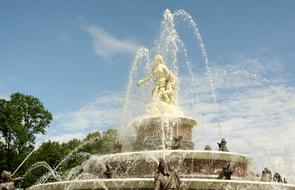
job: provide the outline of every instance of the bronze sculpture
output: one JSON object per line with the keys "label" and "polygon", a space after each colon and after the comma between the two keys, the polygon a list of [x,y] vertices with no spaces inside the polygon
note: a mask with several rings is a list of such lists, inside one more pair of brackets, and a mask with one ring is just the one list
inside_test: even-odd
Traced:
{"label": "bronze sculpture", "polygon": [[158,169],[155,176],[154,185],[154,190],[172,190],[172,189],[176,190],[180,190],[180,179],[178,174],[175,170],[171,169],[170,165],[166,163],[163,159],[160,159],[159,162]]}
{"label": "bronze sculpture", "polygon": [[113,150],[114,153],[122,153],[122,144],[121,144],[117,142],[118,143],[115,143]]}
{"label": "bronze sculpture", "polygon": [[3,170],[1,174],[0,185],[0,190],[14,190],[15,188],[14,183],[17,181],[19,181],[23,179],[23,177],[18,177],[13,179],[12,176],[11,172],[4,170],[4,172]]}
{"label": "bronze sculpture", "polygon": [[172,150],[176,150],[181,148],[181,144],[183,137],[181,136],[177,136],[179,137],[173,137],[173,144],[172,144],[169,146]]}
{"label": "bronze sculpture", "polygon": [[283,179],[281,175],[277,172],[276,172],[273,177],[273,181],[280,183],[283,183]]}
{"label": "bronze sculpture", "polygon": [[272,175],[271,171],[267,168],[263,168],[265,169],[262,171],[261,181],[267,182],[271,182],[272,180]]}
{"label": "bronze sculpture", "polygon": [[107,179],[111,179],[112,178],[112,174],[111,167],[107,162],[106,166],[106,170],[103,174],[105,175]]}
{"label": "bronze sculpture", "polygon": [[231,176],[233,173],[233,172],[230,168],[230,164],[226,165],[228,166],[223,167],[222,171],[220,172],[217,178],[218,179],[224,179],[231,180]]}
{"label": "bronze sculpture", "polygon": [[211,151],[212,149],[210,145],[206,145],[204,149],[204,150]]}
{"label": "bronze sculpture", "polygon": [[217,143],[219,147],[219,151],[229,152],[229,151],[226,145],[227,143],[225,139],[223,138],[222,138],[220,143]]}
{"label": "bronze sculpture", "polygon": [[273,181],[275,182],[282,183],[287,183],[287,182],[286,178],[281,175],[280,173],[276,172],[273,177]]}

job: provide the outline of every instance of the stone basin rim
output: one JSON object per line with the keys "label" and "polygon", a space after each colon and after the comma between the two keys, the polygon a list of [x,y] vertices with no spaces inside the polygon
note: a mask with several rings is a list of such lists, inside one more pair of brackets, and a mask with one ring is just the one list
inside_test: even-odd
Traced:
{"label": "stone basin rim", "polygon": [[134,125],[132,124],[136,123],[149,120],[150,121],[157,121],[163,119],[165,122],[165,119],[175,120],[178,119],[183,121],[181,122],[187,121],[185,122],[190,122],[194,127],[197,123],[196,120],[191,117],[187,116],[179,115],[180,116],[174,115],[149,115],[145,116],[139,117],[135,119],[130,121],[129,126]]}
{"label": "stone basin rim", "polygon": [[[28,190],[46,190],[55,187],[56,190],[63,189],[76,184],[75,188],[68,188],[71,189],[79,189],[79,185],[81,188],[80,189],[93,187],[95,185],[94,189],[99,188],[106,188],[104,187],[113,188],[119,188],[117,187],[124,188],[153,188],[153,184],[154,180],[153,178],[119,178],[115,179],[94,179],[67,181],[55,182],[35,185],[28,188]],[[295,184],[288,184],[272,182],[251,181],[245,180],[231,180],[209,179],[185,178],[181,178],[181,186],[184,187],[196,188],[205,187],[202,185],[208,185],[211,187],[225,187],[228,185],[238,186],[241,185],[252,185],[257,188],[265,189],[267,187],[271,188],[278,187],[282,187],[288,190],[295,190]]]}
{"label": "stone basin rim", "polygon": [[[184,158],[200,158],[204,159],[209,158],[207,159],[218,158],[226,157],[229,158],[234,158],[238,157],[242,158],[246,161],[250,161],[250,157],[244,154],[232,152],[215,151],[197,150],[149,150],[145,151],[141,151],[129,152],[117,153],[105,155],[94,155],[89,158],[94,157],[104,159],[114,159],[120,157],[126,157],[129,159],[133,158],[128,156],[143,156],[147,154],[152,155],[165,156],[170,157],[168,156],[174,153],[177,154],[189,155],[193,155],[191,156],[187,156]],[[195,155],[202,155],[202,157],[198,157]]]}

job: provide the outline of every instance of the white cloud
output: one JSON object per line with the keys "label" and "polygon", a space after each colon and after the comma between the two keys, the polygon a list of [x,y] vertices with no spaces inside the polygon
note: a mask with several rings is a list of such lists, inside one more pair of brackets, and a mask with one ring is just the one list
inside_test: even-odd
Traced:
{"label": "white cloud", "polygon": [[120,39],[116,37],[110,33],[107,32],[101,28],[97,26],[93,25],[88,25],[83,27],[85,30],[89,32],[93,39],[93,45],[95,53],[99,56],[105,59],[109,59],[114,56],[120,54],[129,53],[133,53],[137,50],[139,46],[134,42],[129,40]]}
{"label": "white cloud", "polygon": [[[214,75],[217,92],[218,110],[216,114],[213,110],[214,104],[210,95],[210,88],[207,81],[204,76],[200,76],[200,87],[199,93],[200,101],[195,107],[195,109],[186,109],[190,115],[199,116],[195,113],[201,112],[202,125],[195,129],[194,139],[198,149],[202,149],[206,144],[210,144],[217,149],[217,141],[221,138],[218,128],[218,122],[220,123],[222,134],[227,139],[230,150],[247,154],[251,156],[261,170],[263,166],[267,166],[273,170],[291,176],[295,175],[282,168],[295,168],[295,154],[294,150],[295,146],[295,88],[288,86],[284,83],[282,63],[277,59],[266,61],[258,58],[244,57],[242,59],[238,58],[233,59],[226,65],[222,62],[218,62],[212,69]],[[262,77],[266,74],[271,76],[271,81],[264,77]],[[191,102],[187,99],[186,102]]]}
{"label": "white cloud", "polygon": [[61,128],[78,130],[85,129],[94,129],[107,128],[111,126],[115,128],[118,123],[119,115],[119,111],[121,107],[121,96],[114,94],[106,94],[97,98],[92,102],[88,104],[77,110],[70,113],[62,114],[55,116],[55,120]]}
{"label": "white cloud", "polygon": [[51,140],[62,142],[65,142],[73,138],[77,138],[80,139],[86,136],[88,133],[96,131],[103,131],[109,128],[117,128],[119,125],[120,114],[122,109],[121,106],[122,96],[117,94],[109,93],[104,93],[91,102],[77,110],[73,111],[69,113],[65,113],[54,115],[53,122],[53,126],[49,128],[45,136],[41,135],[37,136],[37,144],[41,144],[41,143],[50,139]]}
{"label": "white cloud", "polygon": [[48,140],[60,142],[60,143],[67,142],[72,139],[76,138],[77,139],[81,139],[86,136],[85,135],[85,134],[81,132],[75,133],[74,131],[73,133],[65,134],[63,134],[55,136],[50,137],[45,140],[45,141],[49,141]]}
{"label": "white cloud", "polygon": [[[10,100],[8,99],[10,99],[9,95],[8,95],[1,93],[0,95],[0,99]],[[0,84],[0,89],[1,91],[1,87],[4,86],[1,82]]]}
{"label": "white cloud", "polygon": [[10,100],[10,97],[6,95],[0,95],[0,99]]}

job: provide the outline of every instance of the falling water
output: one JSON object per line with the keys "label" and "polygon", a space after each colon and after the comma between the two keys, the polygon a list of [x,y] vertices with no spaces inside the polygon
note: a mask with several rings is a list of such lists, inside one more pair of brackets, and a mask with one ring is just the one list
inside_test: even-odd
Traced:
{"label": "falling water", "polygon": [[87,141],[86,141],[80,145],[71,152],[60,162],[54,167],[54,171],[56,171],[58,169],[60,169],[58,168],[75,154],[73,153],[76,153],[80,148],[93,141],[101,137],[99,137],[98,135],[98,137],[91,139]]}
{"label": "falling water", "polygon": [[[212,95],[214,101],[214,105],[216,114],[217,115],[219,111],[217,100],[216,89],[215,84],[212,73],[211,68],[210,68],[208,59],[207,52],[197,25],[197,24],[187,12],[183,10],[179,10],[173,14],[176,17],[180,17],[189,23],[190,27],[193,29],[195,36],[199,43],[199,45],[203,59],[205,67],[206,68]],[[221,137],[223,137],[221,127],[219,122],[218,121],[218,126]]]}
{"label": "falling water", "polygon": [[76,157],[89,157],[93,156],[93,155],[87,152],[78,152],[78,154],[76,154]]}
{"label": "falling water", "polygon": [[118,141],[122,140],[118,138],[124,138],[127,132],[125,126],[129,124],[127,123],[130,122],[130,118],[132,118],[132,114],[130,112],[130,108],[131,92],[133,87],[137,81],[134,81],[135,75],[137,71],[139,64],[143,62],[149,63],[150,62],[149,57],[149,50],[143,47],[141,47],[136,53],[134,60],[132,64],[128,79],[128,83],[125,95],[125,99],[123,107],[123,112],[121,118],[121,128],[120,128],[117,141]]}
{"label": "falling water", "polygon": [[[188,13],[183,10],[181,10],[171,13],[168,9],[164,11],[163,20],[161,23],[159,39],[158,37],[154,43],[154,47],[150,50],[146,48],[141,48],[137,51],[129,74],[128,81],[121,122],[121,126],[119,131],[118,140],[129,134],[129,135],[134,133],[130,131],[130,127],[126,127],[136,118],[143,116],[148,113],[142,112],[150,102],[152,100],[145,97],[150,96],[146,94],[151,92],[151,86],[145,85],[139,88],[136,84],[137,80],[142,79],[153,67],[150,58],[157,54],[161,54],[166,63],[167,67],[171,69],[174,75],[179,79],[177,84],[175,95],[177,102],[179,102],[179,81],[180,83],[179,72],[179,56],[181,53],[185,60],[184,61],[191,78],[192,88],[195,103],[192,103],[194,108],[200,101],[198,93],[198,82],[196,77],[193,72],[193,67],[189,60],[188,52],[177,31],[177,21],[181,20],[188,24],[193,31],[193,34],[199,44],[199,46],[208,78],[209,83],[214,103],[214,109],[217,116],[219,108],[217,102],[216,90],[212,72],[209,63],[206,49],[196,23]],[[223,136],[220,124],[218,119],[218,126],[220,135]],[[144,71],[148,72],[143,74],[139,77],[139,73]],[[200,111],[197,109],[193,109],[200,115],[201,115]],[[143,64],[146,69],[139,69]]]}
{"label": "falling water", "polygon": [[42,161],[41,162],[37,162],[32,165],[26,172],[24,175],[24,177],[26,176],[33,170],[40,167],[46,168],[49,172],[49,176],[51,176],[52,175],[56,180],[58,176],[56,176],[56,173],[46,162]]}
{"label": "falling water", "polygon": [[[196,105],[201,102],[200,99],[199,94],[199,90],[198,85],[199,87],[199,83],[194,73],[193,72],[193,67],[190,61],[188,56],[188,52],[181,39],[178,39],[178,42],[180,49],[184,54],[184,61],[188,69],[190,75],[192,79],[193,93],[195,98],[195,102],[191,102],[192,105]],[[196,109],[197,113],[197,115],[199,118],[200,120],[201,113],[199,109]],[[202,127],[201,125],[200,127]]]}
{"label": "falling water", "polygon": [[169,11],[171,10],[166,9],[164,12],[164,20],[162,21],[160,31],[161,31],[159,39],[155,41],[154,55],[155,54],[159,54],[163,56],[166,61],[166,65],[171,65],[173,69],[173,73],[175,74],[176,78],[178,78],[179,71],[178,66],[178,57],[177,59],[178,49],[177,42],[179,38],[176,30],[175,27],[173,14]]}
{"label": "falling water", "polygon": [[[55,172],[59,169],[61,165],[74,156],[76,156],[75,154],[80,148],[93,141],[101,137],[98,137],[100,136],[93,138],[88,140],[81,144],[72,151],[63,159],[54,167],[53,172]],[[50,177],[51,173],[48,173],[44,175],[38,180],[38,183],[45,183],[48,179]]]}
{"label": "falling water", "polygon": [[[178,34],[175,28],[175,24],[173,14],[169,11],[171,10],[166,9],[164,12],[164,18],[162,22],[161,21],[161,26],[160,31],[161,31],[159,39],[155,41],[154,50],[153,49],[154,54],[159,54],[163,56],[166,63],[169,68],[173,68],[172,71],[176,78],[179,78],[178,57],[178,47],[177,42],[179,38]],[[170,141],[173,137],[174,136],[178,134],[172,134],[173,128],[166,117],[163,114],[161,117],[161,127],[162,141],[162,145],[163,149],[166,149],[166,143]],[[175,96],[176,102],[179,102],[178,90],[179,88],[179,83],[175,84],[177,85],[175,92]],[[178,112],[175,118],[177,120],[179,114]],[[176,125],[177,129],[178,132],[178,125]]]}
{"label": "falling water", "polygon": [[26,161],[32,154],[34,152],[35,152],[36,149],[33,149],[21,163],[13,173],[12,176],[16,175],[15,174],[19,169]]}

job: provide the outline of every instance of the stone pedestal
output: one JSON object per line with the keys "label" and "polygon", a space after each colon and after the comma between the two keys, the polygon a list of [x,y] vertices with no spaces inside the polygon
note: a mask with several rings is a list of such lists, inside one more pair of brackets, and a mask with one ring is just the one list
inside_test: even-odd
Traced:
{"label": "stone pedestal", "polygon": [[134,121],[131,125],[131,127],[134,127],[136,131],[136,138],[133,147],[134,151],[145,150],[150,150],[169,149],[176,143],[174,138],[178,138],[181,136],[182,140],[180,142],[180,147],[177,149],[190,150],[194,149],[194,145],[192,142],[192,128],[196,125],[196,121],[192,119],[185,117],[169,117],[151,116]]}

